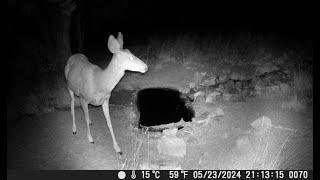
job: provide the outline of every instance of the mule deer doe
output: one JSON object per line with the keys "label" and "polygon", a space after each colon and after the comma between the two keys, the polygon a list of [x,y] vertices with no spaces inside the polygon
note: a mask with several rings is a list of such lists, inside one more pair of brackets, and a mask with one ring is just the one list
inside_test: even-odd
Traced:
{"label": "mule deer doe", "polygon": [[119,147],[114,134],[109,113],[109,100],[113,89],[124,75],[126,70],[135,71],[145,73],[148,69],[147,65],[128,50],[123,48],[123,37],[120,31],[116,40],[114,36],[110,35],[108,41],[108,48],[113,54],[111,61],[106,69],[104,70],[97,66],[89,62],[86,56],[82,54],[74,54],[69,58],[65,67],[65,75],[68,87],[68,91],[71,97],[71,112],[73,120],[73,134],[76,134],[76,130],[74,108],[75,95],[79,96],[84,113],[87,127],[87,137],[90,143],[94,143],[90,130],[91,121],[89,116],[88,103],[97,106],[102,105],[103,110],[113,141],[113,146],[117,153],[121,155],[122,153]]}

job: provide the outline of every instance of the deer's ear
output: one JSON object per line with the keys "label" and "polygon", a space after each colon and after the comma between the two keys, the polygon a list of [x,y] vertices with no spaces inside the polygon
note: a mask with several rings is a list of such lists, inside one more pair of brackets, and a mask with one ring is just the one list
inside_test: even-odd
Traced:
{"label": "deer's ear", "polygon": [[116,38],[112,35],[110,35],[108,41],[108,48],[110,51],[111,52],[114,54],[116,54],[120,52],[120,45],[117,39],[114,39]]}
{"label": "deer's ear", "polygon": [[123,49],[123,44],[124,44],[123,40],[123,36],[121,32],[119,32],[117,38],[117,40],[120,46],[120,49]]}

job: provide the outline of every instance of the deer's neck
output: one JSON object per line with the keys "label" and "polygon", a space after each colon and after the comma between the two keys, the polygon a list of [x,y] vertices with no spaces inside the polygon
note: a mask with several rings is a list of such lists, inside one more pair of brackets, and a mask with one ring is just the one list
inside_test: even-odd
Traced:
{"label": "deer's neck", "polygon": [[115,55],[114,55],[111,60],[111,61],[108,66],[102,73],[101,79],[100,82],[102,82],[100,86],[101,87],[107,92],[111,92],[114,88],[119,82],[124,75],[125,73],[124,69],[120,66],[119,61],[119,59],[118,61]]}

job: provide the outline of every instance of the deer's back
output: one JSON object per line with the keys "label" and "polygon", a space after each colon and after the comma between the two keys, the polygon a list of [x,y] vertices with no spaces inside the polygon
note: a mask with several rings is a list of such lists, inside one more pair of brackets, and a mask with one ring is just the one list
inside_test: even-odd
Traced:
{"label": "deer's back", "polygon": [[95,78],[96,74],[102,71],[99,67],[89,62],[86,56],[82,54],[74,54],[68,59],[67,64],[65,68],[65,75],[68,85],[69,88],[78,96],[84,97],[85,98],[91,95],[92,94],[95,87]]}

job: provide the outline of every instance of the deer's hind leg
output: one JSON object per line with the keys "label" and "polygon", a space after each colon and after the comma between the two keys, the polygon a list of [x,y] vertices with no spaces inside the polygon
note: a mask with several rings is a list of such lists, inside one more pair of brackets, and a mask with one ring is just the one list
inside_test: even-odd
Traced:
{"label": "deer's hind leg", "polygon": [[74,105],[75,98],[74,96],[74,92],[69,88],[68,87],[68,92],[71,98],[71,106],[70,104],[71,108],[71,113],[73,121],[73,134],[76,134],[76,127],[75,120]]}

